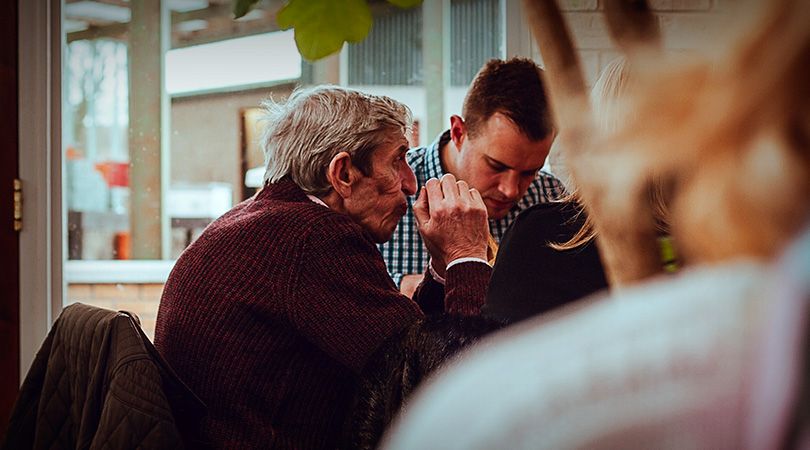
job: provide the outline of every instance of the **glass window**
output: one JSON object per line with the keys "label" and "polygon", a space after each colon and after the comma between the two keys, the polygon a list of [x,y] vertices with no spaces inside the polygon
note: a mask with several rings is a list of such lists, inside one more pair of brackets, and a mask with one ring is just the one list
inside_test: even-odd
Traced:
{"label": "glass window", "polygon": [[[174,259],[202,228],[241,199],[245,191],[241,161],[245,158],[239,136],[242,108],[257,106],[262,98],[273,92],[273,86],[298,80],[301,75],[301,58],[295,47],[292,31],[278,31],[229,39],[225,34],[219,41],[167,50],[165,54],[165,91],[171,98],[169,112],[171,119],[169,146],[171,174],[165,211],[171,221],[172,245],[168,259]],[[141,243],[131,241],[131,167],[129,126],[130,98],[128,46],[136,45],[120,25],[130,20],[129,9],[91,1],[66,4],[67,45],[65,49],[63,124],[63,137],[66,165],[66,184],[65,199],[68,212],[68,259],[73,260],[125,260],[132,258],[132,247]],[[207,153],[200,145],[216,145],[218,140],[199,139],[200,135],[210,135],[230,125],[230,135],[235,135],[225,159]],[[175,15],[189,7],[188,2],[169,2]],[[138,96],[154,96],[158,105],[160,92],[139,92]],[[256,93],[244,102],[239,99],[252,90]],[[213,149],[220,157],[225,149]],[[211,9],[205,1],[198,4]],[[194,109],[204,104],[208,109]],[[229,171],[221,163],[230,164]],[[232,114],[229,121],[224,114]]]}
{"label": "glass window", "polygon": [[[289,30],[226,40],[208,44],[169,50],[166,55],[166,89],[169,94],[177,94],[236,87],[241,87],[284,80],[295,80],[301,77],[301,58],[295,46],[293,30]],[[269,49],[273,49],[272,57],[263,57]]]}
{"label": "glass window", "polygon": [[68,212],[68,259],[118,259],[126,256],[121,246],[128,224],[128,113],[127,47],[125,43],[105,39],[72,41],[66,48],[64,72],[63,141],[65,148],[65,193]]}
{"label": "glass window", "polygon": [[[340,79],[346,84],[396,98],[410,105],[418,123],[426,123],[426,89],[423,71],[422,8],[377,10],[371,34],[364,42],[352,45],[337,59],[315,63],[303,62],[295,47],[292,31],[279,31],[274,18],[279,2],[260,2],[259,7],[242,20],[231,20],[229,0],[165,0],[164,19],[171,23],[161,49],[152,35],[130,34],[130,21],[160,22],[159,11],[146,19],[138,12],[154,0],[87,0],[63,3],[65,43],[63,58],[63,137],[67,254],[65,273],[68,288],[65,303],[79,301],[113,309],[127,309],[140,315],[145,331],[151,335],[162,286],[175,260],[211,221],[253,193],[263,171],[263,156],[257,145],[256,109],[267,97],[284,98],[297,85]],[[474,73],[486,59],[501,55],[500,0],[452,0],[451,5],[453,30],[451,68],[453,75],[446,99],[459,104]],[[156,220],[164,224],[153,232],[139,234],[133,228]],[[145,152],[158,153],[154,167],[140,156]],[[140,249],[157,246],[161,249],[145,260]],[[413,144],[422,144],[433,137],[416,135]],[[163,88],[147,84],[155,77],[162,78]],[[140,197],[147,190],[158,203]]]}

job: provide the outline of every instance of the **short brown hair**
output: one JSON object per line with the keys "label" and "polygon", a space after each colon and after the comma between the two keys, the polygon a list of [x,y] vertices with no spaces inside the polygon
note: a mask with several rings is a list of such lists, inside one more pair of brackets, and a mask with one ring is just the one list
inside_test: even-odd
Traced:
{"label": "short brown hair", "polygon": [[547,101],[543,80],[543,71],[532,59],[515,57],[508,60],[490,59],[480,70],[473,81],[464,101],[462,112],[469,135],[475,136],[487,120],[495,113],[501,113],[512,121],[526,137],[533,141],[544,139],[553,132],[553,122]]}

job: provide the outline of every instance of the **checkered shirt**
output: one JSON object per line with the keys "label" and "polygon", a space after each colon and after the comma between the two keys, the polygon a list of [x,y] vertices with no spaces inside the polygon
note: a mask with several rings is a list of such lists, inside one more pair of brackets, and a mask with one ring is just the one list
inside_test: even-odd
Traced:
{"label": "checkered shirt", "polygon": [[[404,274],[423,274],[429,261],[429,254],[422,241],[412,209],[416,196],[407,198],[409,207],[408,212],[400,221],[391,240],[379,246],[388,270],[398,287]],[[535,180],[531,183],[523,197],[503,218],[489,221],[490,231],[498,244],[509,224],[524,210],[535,204],[550,202],[557,199],[562,195],[563,185],[557,178],[547,172],[539,171]],[[417,181],[417,191],[431,178],[441,178],[444,173],[440,161],[440,148],[450,140],[449,131],[445,131],[430,146],[416,148],[409,151],[406,158],[408,163],[415,173]]]}

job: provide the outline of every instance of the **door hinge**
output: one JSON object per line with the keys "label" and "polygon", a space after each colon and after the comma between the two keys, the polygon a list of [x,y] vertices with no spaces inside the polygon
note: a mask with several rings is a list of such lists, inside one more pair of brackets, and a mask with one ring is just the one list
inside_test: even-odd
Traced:
{"label": "door hinge", "polygon": [[14,230],[19,232],[22,228],[22,183],[20,179],[16,178],[13,181],[13,201],[14,205],[13,208]]}

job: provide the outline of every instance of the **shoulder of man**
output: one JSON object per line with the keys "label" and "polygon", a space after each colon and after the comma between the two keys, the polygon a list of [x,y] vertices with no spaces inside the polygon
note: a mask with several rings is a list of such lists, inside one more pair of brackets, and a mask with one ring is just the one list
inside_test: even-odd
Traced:
{"label": "shoulder of man", "polygon": [[310,217],[306,222],[296,225],[300,228],[297,232],[310,249],[331,249],[346,246],[356,249],[361,249],[380,256],[377,245],[369,232],[346,215],[323,207],[322,213]]}

